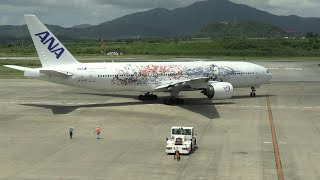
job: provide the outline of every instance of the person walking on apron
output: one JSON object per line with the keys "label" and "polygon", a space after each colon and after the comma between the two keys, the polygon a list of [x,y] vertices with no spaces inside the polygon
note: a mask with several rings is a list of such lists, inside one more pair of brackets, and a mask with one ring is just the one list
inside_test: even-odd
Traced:
{"label": "person walking on apron", "polygon": [[74,138],[73,137],[73,132],[74,128],[70,126],[69,131],[70,139]]}
{"label": "person walking on apron", "polygon": [[174,155],[174,159],[177,159],[175,160],[180,161],[180,152],[177,150],[176,150]]}
{"label": "person walking on apron", "polygon": [[96,139],[97,139],[101,138],[99,137],[100,133],[100,128],[101,127],[97,126],[94,132],[95,136],[96,134]]}

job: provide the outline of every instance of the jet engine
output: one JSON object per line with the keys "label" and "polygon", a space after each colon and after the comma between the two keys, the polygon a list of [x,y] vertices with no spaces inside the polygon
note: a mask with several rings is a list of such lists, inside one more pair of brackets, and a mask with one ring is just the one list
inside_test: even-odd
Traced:
{"label": "jet engine", "polygon": [[37,78],[41,75],[40,74],[39,70],[35,69],[29,69],[24,71],[24,76],[30,78]]}
{"label": "jet engine", "polygon": [[226,82],[209,82],[209,83],[206,89],[203,89],[202,93],[208,97],[208,98],[219,99],[228,99],[232,97],[233,95],[233,87],[230,83]]}

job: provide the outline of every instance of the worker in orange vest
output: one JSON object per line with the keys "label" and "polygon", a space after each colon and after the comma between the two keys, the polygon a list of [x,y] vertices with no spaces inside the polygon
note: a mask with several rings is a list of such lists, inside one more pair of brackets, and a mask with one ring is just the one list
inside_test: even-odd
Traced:
{"label": "worker in orange vest", "polygon": [[100,133],[100,128],[101,127],[97,126],[94,132],[95,136],[96,134],[96,139],[97,139],[101,138],[99,137]]}
{"label": "worker in orange vest", "polygon": [[180,153],[177,149],[175,152],[174,159],[177,159],[178,162],[180,159]]}

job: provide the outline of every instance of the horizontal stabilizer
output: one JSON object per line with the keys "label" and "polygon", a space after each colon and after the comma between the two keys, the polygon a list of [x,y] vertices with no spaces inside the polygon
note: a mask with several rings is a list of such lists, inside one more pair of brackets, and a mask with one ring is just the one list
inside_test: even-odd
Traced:
{"label": "horizontal stabilizer", "polygon": [[63,77],[73,76],[71,75],[73,74],[66,72],[58,71],[54,70],[40,70],[40,73],[43,74],[50,76]]}
{"label": "horizontal stabilizer", "polygon": [[33,70],[32,68],[25,67],[13,65],[3,65],[6,67],[18,70],[22,71]]}

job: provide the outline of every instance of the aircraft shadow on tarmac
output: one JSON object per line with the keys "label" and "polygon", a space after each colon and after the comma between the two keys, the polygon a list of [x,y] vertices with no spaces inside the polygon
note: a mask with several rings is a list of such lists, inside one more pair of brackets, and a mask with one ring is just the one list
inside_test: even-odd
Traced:
{"label": "aircraft shadow on tarmac", "polygon": [[[130,102],[108,103],[100,103],[90,104],[68,105],[60,105],[54,104],[56,105],[46,104],[20,104],[22,105],[42,108],[49,109],[56,115],[61,114],[67,114],[72,112],[77,109],[82,108],[106,107],[127,106],[135,105],[158,104],[163,104],[163,101],[164,97],[159,97],[158,100],[154,101],[138,101]],[[219,104],[219,105],[223,104],[226,105],[233,104],[235,103],[227,102],[221,102],[215,103],[211,100],[206,98],[183,98],[186,102],[182,105],[174,105],[195,113],[197,114],[201,114],[203,116],[207,118],[212,119],[220,118],[220,116],[215,106],[215,105]],[[137,99],[137,97],[135,96],[114,94],[110,95],[104,94],[89,94],[92,95],[108,96],[119,97],[132,98]]]}
{"label": "aircraft shadow on tarmac", "polygon": [[[47,109],[51,109],[54,115],[63,114],[68,114],[79,108],[84,108],[105,107],[128,106],[135,105],[158,104],[163,104],[163,99],[166,97],[159,97],[158,100],[152,101],[138,101],[130,102],[108,103],[85,104],[73,105],[61,105],[39,104],[20,104],[22,105],[35,107],[39,107]],[[195,113],[200,114],[207,118],[212,119],[220,118],[219,113],[214,105],[230,105],[236,103],[230,102],[215,102],[209,99],[205,98],[183,98],[186,102],[182,105],[174,105]],[[87,93],[77,93],[84,95],[104,96],[117,97],[124,98],[137,99],[137,95],[115,94],[116,93],[109,94]],[[249,99],[253,97],[247,96],[234,96],[230,99]],[[261,98],[269,96],[275,96],[273,95],[258,95],[254,98]]]}
{"label": "aircraft shadow on tarmac", "polygon": [[[103,96],[115,97],[126,98],[138,99],[138,96],[136,95],[119,94],[107,94],[91,93],[79,93],[77,94],[86,95]],[[231,100],[232,99],[251,99],[253,98],[249,96],[250,95],[242,95],[238,96],[232,96]],[[276,95],[257,95],[254,98],[260,98],[269,97],[267,96],[271,97]],[[208,98],[196,98],[202,101],[201,105],[204,105],[203,102],[203,99],[207,99]],[[212,100],[208,99],[209,104],[212,105],[217,103],[212,103]],[[185,100],[189,98],[183,98]],[[163,98],[160,99],[163,100]]]}

